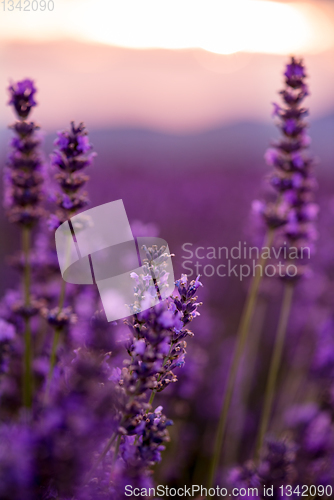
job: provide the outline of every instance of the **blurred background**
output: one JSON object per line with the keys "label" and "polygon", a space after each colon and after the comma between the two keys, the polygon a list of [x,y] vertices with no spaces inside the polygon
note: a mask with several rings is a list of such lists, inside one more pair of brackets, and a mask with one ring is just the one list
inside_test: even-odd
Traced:
{"label": "blurred background", "polygon": [[[10,133],[6,126],[14,120],[8,105],[6,89],[11,80],[34,78],[38,90],[37,99],[39,106],[33,110],[32,118],[40,124],[45,136],[44,148],[46,157],[51,153],[57,130],[67,128],[71,120],[84,121],[90,133],[90,138],[98,155],[89,173],[91,179],[88,187],[92,206],[123,198],[130,222],[152,223],[173,251],[176,278],[182,271],[182,245],[186,242],[204,246],[235,246],[240,240],[261,243],[262,230],[254,228],[250,215],[251,202],[263,192],[264,178],[269,169],[264,163],[263,154],[277,133],[271,115],[273,102],[280,102],[278,91],[282,89],[284,67],[292,53],[305,59],[311,94],[305,103],[310,109],[310,131],[313,152],[319,160],[318,173],[319,184],[318,199],[323,209],[320,224],[326,237],[326,250],[320,236],[317,259],[331,263],[333,236],[328,228],[334,215],[333,193],[334,185],[334,1],[317,0],[304,2],[253,0],[61,0],[46,3],[45,11],[9,11],[10,1],[0,4],[0,159],[4,165]],[[197,338],[189,349],[190,385],[185,381],[179,394],[174,395],[172,417],[188,423],[182,439],[188,443],[178,457],[162,474],[171,482],[178,466],[187,468],[186,479],[198,472],[210,453],[209,446],[221,399],[227,361],[240,314],[247,285],[236,277],[223,278],[204,278],[202,317],[193,325]],[[5,257],[18,247],[17,229],[8,224],[1,209],[0,222],[1,292],[15,281],[15,274],[7,267]],[[256,406],[248,418],[247,437],[253,434],[258,410]],[[313,292],[319,297],[325,288],[319,277]],[[175,450],[181,451],[180,442],[176,440],[169,453],[176,457]],[[203,381],[202,374],[210,362],[210,376]],[[238,451],[231,449],[227,462],[235,460]],[[275,308],[273,303],[269,308],[267,326]],[[301,294],[302,308],[310,301]],[[310,316],[304,314],[303,322],[310,321]],[[241,432],[236,422],[234,432]],[[178,423],[172,433],[177,433]]]}

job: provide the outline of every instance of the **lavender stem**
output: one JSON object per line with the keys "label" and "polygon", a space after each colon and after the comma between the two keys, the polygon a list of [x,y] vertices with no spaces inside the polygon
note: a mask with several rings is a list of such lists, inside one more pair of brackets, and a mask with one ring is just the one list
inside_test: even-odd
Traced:
{"label": "lavender stem", "polygon": [[64,280],[62,280],[61,287],[60,295],[59,299],[59,303],[58,304],[59,310],[62,310],[64,305],[66,293],[66,281]]}
{"label": "lavender stem", "polygon": [[264,403],[262,413],[256,444],[256,457],[258,460],[263,443],[265,434],[267,430],[271,413],[273,400],[275,393],[278,372],[281,362],[282,355],[286,334],[288,321],[290,313],[292,302],[294,288],[294,284],[288,281],[285,285],[282,305],[276,338],[269,371],[269,375],[267,381]]}
{"label": "lavender stem", "polygon": [[248,372],[243,381],[243,398],[244,404],[240,418],[241,423],[240,426],[240,432],[235,435],[229,444],[228,450],[229,460],[232,463],[237,463],[242,439],[242,435],[246,418],[252,386],[254,379],[254,375],[256,371],[257,358],[260,347],[260,343],[262,336],[262,332],[267,309],[267,300],[260,296],[257,306],[252,325],[252,335],[251,342],[249,342],[249,351],[247,348],[247,356]]}
{"label": "lavender stem", "polygon": [[[30,408],[32,404],[32,354],[30,318],[26,316],[25,323],[24,345],[25,343],[24,358],[23,383],[23,402],[24,406]],[[30,251],[31,229],[28,227],[23,227],[22,232],[22,246],[25,260],[23,280],[24,294],[24,301],[27,309],[30,305],[30,287],[31,279],[30,256]]]}
{"label": "lavender stem", "polygon": [[47,382],[45,394],[45,400],[47,403],[49,396],[50,386],[53,375],[54,368],[56,363],[56,354],[61,332],[61,328],[57,327],[56,329],[55,327],[54,333],[51,351],[50,362],[49,371],[47,379]]}
{"label": "lavender stem", "polygon": [[[163,365],[164,366],[168,360],[170,356],[174,343],[172,341],[171,343],[168,355],[164,358]],[[152,406],[157,391],[155,388],[151,393],[150,399],[149,400],[149,404]],[[159,382],[161,378],[161,374],[160,373],[157,379],[157,382]],[[146,415],[149,411],[149,410],[148,408],[146,411]]]}
{"label": "lavender stem", "polygon": [[102,453],[99,457],[97,461],[91,469],[87,477],[86,482],[87,483],[90,481],[94,472],[98,466],[102,461],[103,460],[110,449],[112,445],[116,438],[117,434],[115,432],[108,441]]}
{"label": "lavender stem", "polygon": [[[57,327],[54,329],[53,338],[51,352],[49,370],[47,381],[45,396],[45,400],[48,400],[50,385],[52,378],[54,369],[56,362],[56,355],[57,349],[59,342],[62,329],[61,327]],[[66,292],[66,281],[62,280],[61,284],[61,288],[58,305],[59,312],[61,312],[63,308],[65,300]]]}
{"label": "lavender stem", "polygon": [[[261,256],[259,263],[259,267],[256,267],[256,272],[252,280],[243,311],[237,334],[236,344],[230,369],[228,375],[225,395],[216,434],[214,451],[209,472],[209,477],[208,488],[213,487],[213,484],[219,462],[224,437],[226,429],[227,419],[240,361],[248,336],[250,324],[256,304],[259,288],[263,274],[262,270],[267,257]],[[269,227],[264,246],[270,248],[273,242],[274,230]]]}

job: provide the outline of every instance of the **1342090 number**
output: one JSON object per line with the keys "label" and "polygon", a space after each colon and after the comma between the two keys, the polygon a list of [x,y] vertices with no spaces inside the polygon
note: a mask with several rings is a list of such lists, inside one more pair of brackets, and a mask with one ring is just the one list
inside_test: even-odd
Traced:
{"label": "1342090 number", "polygon": [[54,9],[54,1],[52,0],[4,0],[0,3],[3,7],[3,11],[12,11],[16,10],[23,11],[53,11]]}
{"label": "1342090 number", "polygon": [[290,496],[295,495],[293,496],[312,497],[321,496],[332,497],[332,486],[330,485],[325,486],[321,485],[316,486],[312,485],[295,486],[289,485],[283,486],[283,485],[279,487],[281,494],[286,496]]}

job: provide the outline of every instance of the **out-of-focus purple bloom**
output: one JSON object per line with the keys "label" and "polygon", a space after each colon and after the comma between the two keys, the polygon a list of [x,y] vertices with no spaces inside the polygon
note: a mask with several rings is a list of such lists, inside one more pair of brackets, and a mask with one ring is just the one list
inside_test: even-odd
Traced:
{"label": "out-of-focus purple bloom", "polygon": [[0,319],[0,343],[3,342],[9,341],[14,339],[15,335],[15,329],[13,325],[9,323],[8,323],[1,318]]}
{"label": "out-of-focus purple bloom", "polygon": [[47,222],[49,230],[52,231],[54,231],[60,226],[61,222],[58,217],[54,214],[51,214],[49,217]]}
{"label": "out-of-focus purple bloom", "polygon": [[71,324],[75,323],[77,320],[76,314],[73,314],[71,307],[62,308],[56,307],[56,308],[49,310],[45,308],[41,310],[42,315],[46,318],[49,324],[57,328],[64,328]]}
{"label": "out-of-focus purple bloom", "polygon": [[306,404],[298,407],[291,408],[287,416],[287,422],[293,432],[295,442],[299,444],[296,448],[296,458],[295,462],[296,476],[295,480],[296,484],[300,484],[329,485],[334,486],[334,475],[332,466],[334,445],[334,432],[332,422],[332,416],[330,410],[323,410],[316,404]]}
{"label": "out-of-focus purple bloom", "polygon": [[34,440],[32,450],[34,470],[32,471],[34,498],[38,498],[52,490],[55,498],[67,498],[79,495],[81,490],[85,488],[88,472],[94,462],[94,453],[115,428],[118,416],[119,392],[117,385],[110,381],[98,356],[89,352],[81,350],[69,366],[66,381],[60,380],[58,384],[53,387],[52,398],[48,405],[43,404],[31,429]]}
{"label": "out-of-focus purple bloom", "polygon": [[290,64],[287,65],[286,70],[284,74],[286,78],[286,82],[289,87],[296,88],[304,86],[304,79],[306,76],[305,69],[302,62],[297,60],[292,56]]}
{"label": "out-of-focus purple bloom", "polygon": [[32,492],[33,472],[33,467],[34,439],[28,426],[15,424],[9,425],[3,424],[0,427],[0,498],[3,500],[20,500],[22,499],[33,500]]}
{"label": "out-of-focus purple bloom", "polygon": [[0,318],[0,374],[7,372],[9,368],[10,358],[12,347],[13,342],[15,339],[16,331],[14,325]]}
{"label": "out-of-focus purple bloom", "polygon": [[138,220],[134,220],[131,224],[131,229],[132,233],[135,238],[139,237],[152,236],[150,237],[159,236],[159,229],[157,225],[153,223],[148,223],[146,224]]}
{"label": "out-of-focus purple bloom", "polygon": [[276,496],[280,496],[277,490],[279,486],[289,484],[293,478],[293,466],[295,459],[295,445],[286,441],[277,441],[272,439],[268,439],[266,445],[266,449],[261,461],[257,469],[257,473],[261,483],[265,486],[274,486],[276,492]]}
{"label": "out-of-focus purple bloom", "polygon": [[317,343],[314,356],[312,369],[314,374],[321,379],[334,380],[334,323],[333,319],[329,319],[323,324],[319,330],[317,338]]}
{"label": "out-of-focus purple bloom", "polygon": [[7,88],[10,94],[10,99],[8,104],[13,105],[18,116],[23,119],[26,119],[30,112],[31,108],[37,104],[34,98],[34,96],[37,90],[36,89],[33,81],[29,79],[25,79],[14,83]]}
{"label": "out-of-focus purple bloom", "polygon": [[[280,486],[285,486],[288,484],[294,484],[295,476],[295,471],[294,467],[296,448],[294,444],[287,441],[279,441],[271,439],[267,441],[260,462],[257,466],[251,461],[242,466],[231,469],[228,475],[228,482],[231,488],[245,488],[245,495],[241,494],[238,498],[264,498],[264,488],[274,488],[270,498],[278,499],[285,498],[281,494]],[[251,488],[257,488],[258,496],[253,493],[257,490]]]}

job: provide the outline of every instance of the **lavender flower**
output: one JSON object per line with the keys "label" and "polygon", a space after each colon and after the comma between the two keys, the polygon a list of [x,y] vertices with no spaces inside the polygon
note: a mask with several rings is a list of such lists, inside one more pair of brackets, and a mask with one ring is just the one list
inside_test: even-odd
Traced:
{"label": "lavender flower", "polygon": [[[313,243],[317,236],[314,224],[317,217],[318,207],[314,202],[314,191],[317,185],[313,172],[314,161],[307,151],[310,141],[306,131],[308,125],[304,118],[308,115],[308,110],[301,105],[308,93],[308,88],[305,82],[306,75],[303,62],[292,57],[285,70],[285,81],[286,87],[280,92],[282,96],[284,105],[274,104],[274,115],[278,121],[278,127],[282,134],[282,138],[272,144],[265,154],[265,158],[268,165],[274,168],[274,172],[271,177],[271,184],[277,193],[275,201],[266,203],[255,202],[254,208],[262,214],[268,226],[275,229],[282,227],[279,237],[281,244],[288,242],[289,247],[295,247],[299,249]],[[302,275],[306,271],[300,262],[298,276]]]}
{"label": "lavender flower", "polygon": [[166,300],[154,307],[146,310],[133,317],[132,321],[128,323],[134,337],[132,345],[128,347],[128,351],[132,358],[129,369],[131,373],[132,380],[131,384],[139,393],[149,388],[159,392],[165,388],[169,383],[177,380],[172,370],[177,367],[183,365],[186,345],[184,338],[193,335],[191,331],[184,327],[194,318],[199,315],[197,309],[201,304],[196,302],[195,292],[201,284],[198,278],[188,284],[186,275],[182,275],[181,279],[177,281],[176,285],[180,295]]}
{"label": "lavender flower", "polygon": [[[56,193],[55,199],[58,209],[55,214],[51,214],[48,223],[49,229],[54,231],[61,223],[70,218],[79,210],[85,207],[88,203],[88,198],[87,193],[79,193],[79,191],[86,182],[89,177],[78,171],[91,164],[95,153],[86,154],[92,149],[84,124],[81,122],[77,128],[73,122],[71,122],[71,127],[70,132],[66,130],[58,133],[58,137],[54,143],[58,148],[51,155],[51,166],[55,169],[61,170],[55,174],[55,179],[58,183],[61,191]],[[48,387],[53,374],[54,367],[56,360],[56,354],[61,334],[65,331],[69,332],[69,326],[75,323],[77,319],[70,306],[64,308],[64,302],[69,299],[65,292],[66,283],[62,280],[60,293],[57,306],[51,309],[49,307],[43,309],[43,315],[54,329],[54,333],[51,351],[50,368],[46,392],[48,392]]]}
{"label": "lavender flower", "polygon": [[276,239],[289,250],[294,249],[294,254],[289,252],[284,267],[279,261],[279,276],[286,281],[275,341],[269,369],[261,418],[256,443],[256,455],[259,456],[264,439],[270,420],[279,367],[281,362],[296,280],[305,274],[302,249],[304,245],[311,244],[315,237],[314,221],[317,214],[317,207],[313,201],[313,193],[315,185],[315,181],[312,169],[314,163],[310,156],[305,151],[311,141],[306,134],[307,123],[303,120],[308,111],[301,107],[301,103],[308,94],[308,89],[304,81],[306,76],[302,60],[297,61],[293,56],[285,71],[285,78],[286,87],[281,93],[286,107],[275,105],[274,114],[279,120],[279,127],[283,135],[282,139],[273,144],[274,149],[267,151],[267,160],[276,170],[272,178],[272,183],[278,194],[275,204],[270,202],[262,212],[268,226],[272,228],[282,226],[276,233]]}
{"label": "lavender flower", "polygon": [[6,188],[5,197],[5,206],[10,221],[18,223],[26,227],[31,227],[35,225],[44,213],[41,207],[43,178],[42,171],[43,165],[39,148],[41,141],[36,132],[39,128],[35,123],[25,121],[29,114],[32,107],[36,105],[33,97],[36,91],[33,81],[27,79],[9,86],[9,90],[11,97],[9,104],[13,105],[19,119],[16,123],[10,126],[16,135],[10,143],[12,150],[8,158],[7,165],[5,171],[5,184]]}
{"label": "lavender flower", "polygon": [[74,122],[71,122],[71,129],[67,131],[58,132],[58,138],[54,143],[57,148],[51,155],[51,165],[61,171],[55,175],[55,179],[60,186],[61,192],[57,194],[56,202],[59,207],[56,214],[53,214],[49,220],[49,225],[50,229],[56,229],[61,223],[69,218],[79,210],[85,207],[88,203],[87,193],[78,193],[90,177],[81,172],[84,168],[91,166],[93,159],[97,153],[88,153],[92,150],[92,146],[89,142],[87,132],[83,123],[75,126]]}
{"label": "lavender flower", "polygon": [[[125,471],[129,479],[128,483],[134,485],[145,478],[149,480],[152,466],[161,460],[161,452],[165,449],[164,444],[169,441],[169,436],[167,428],[174,423],[167,419],[162,413],[162,406],[155,408],[155,411],[147,413],[137,434],[140,436],[137,443],[134,437],[125,436],[120,447],[120,465],[121,473]],[[118,490],[121,499],[123,492]]]}

